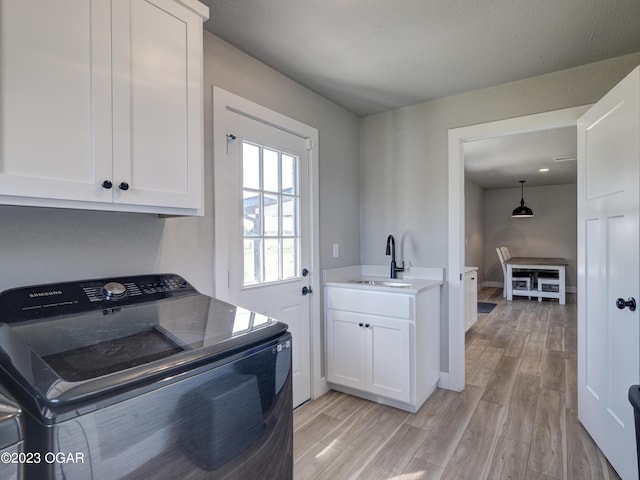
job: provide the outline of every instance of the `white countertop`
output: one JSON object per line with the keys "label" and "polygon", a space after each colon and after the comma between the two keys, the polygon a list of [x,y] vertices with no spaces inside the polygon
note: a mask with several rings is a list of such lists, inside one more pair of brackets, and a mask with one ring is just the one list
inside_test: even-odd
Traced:
{"label": "white countertop", "polygon": [[[334,286],[346,288],[381,291],[396,293],[416,294],[425,290],[443,285],[444,281],[443,270],[438,268],[413,268],[411,274],[406,273],[402,278],[392,279],[388,275],[384,276],[381,274],[389,269],[385,266],[362,266],[341,267],[327,270],[323,273],[325,286]],[[394,286],[390,283],[402,284],[402,286]],[[355,282],[368,282],[377,282],[373,284]],[[381,282],[387,283],[387,285],[382,284]]]}
{"label": "white countertop", "polygon": [[[354,277],[329,281],[325,281],[324,286],[334,286],[346,288],[361,289],[368,290],[383,291],[395,293],[406,293],[415,294],[428,289],[441,286],[444,281],[431,279],[419,279],[411,278],[391,279],[387,277],[374,277],[369,276],[365,277]],[[402,286],[384,285],[379,282],[402,284]],[[374,284],[364,283],[357,283],[355,282],[365,281],[378,282]]]}

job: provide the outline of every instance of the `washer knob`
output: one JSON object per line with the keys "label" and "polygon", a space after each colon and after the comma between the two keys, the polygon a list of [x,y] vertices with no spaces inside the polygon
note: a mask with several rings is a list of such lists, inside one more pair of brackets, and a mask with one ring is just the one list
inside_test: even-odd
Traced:
{"label": "washer knob", "polygon": [[120,283],[116,282],[109,282],[102,287],[102,292],[107,300],[115,299],[123,297],[126,295],[126,290],[125,286]]}

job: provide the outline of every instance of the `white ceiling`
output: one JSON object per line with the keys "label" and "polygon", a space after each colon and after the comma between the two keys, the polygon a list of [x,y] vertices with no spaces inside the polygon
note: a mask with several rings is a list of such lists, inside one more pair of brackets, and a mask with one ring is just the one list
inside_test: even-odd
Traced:
{"label": "white ceiling", "polygon": [[[640,51],[640,0],[245,0],[201,0],[210,7],[210,19],[204,27],[212,33],[284,74],[358,115],[363,116],[614,57]],[[526,186],[571,183],[576,181],[575,162],[553,163],[552,157],[576,154],[575,128],[480,140],[465,145],[465,175],[484,189],[518,187],[518,180],[527,180]],[[537,172],[544,165],[552,170],[545,174]]]}
{"label": "white ceiling", "polygon": [[[576,183],[577,171],[575,157],[577,153],[577,136],[576,127],[563,128],[483,139],[464,143],[465,177],[484,189],[509,188],[520,188],[519,180],[526,180],[525,187]],[[539,172],[539,168],[548,168],[549,172]]]}
{"label": "white ceiling", "polygon": [[634,52],[640,51],[640,0],[634,0],[259,0],[203,0],[210,8],[210,19],[204,27],[229,43],[356,114],[362,116],[568,68]]}

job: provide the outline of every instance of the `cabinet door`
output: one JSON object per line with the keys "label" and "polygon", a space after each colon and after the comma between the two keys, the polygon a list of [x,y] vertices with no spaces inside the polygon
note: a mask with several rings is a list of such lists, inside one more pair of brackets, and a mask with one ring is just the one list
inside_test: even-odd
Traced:
{"label": "cabinet door", "polygon": [[366,332],[364,326],[365,316],[348,312],[333,310],[327,310],[327,380],[330,382],[363,390],[366,389],[365,378],[365,349]]}
{"label": "cabinet door", "polygon": [[477,271],[466,272],[464,285],[465,295],[465,331],[469,329],[477,320]]}
{"label": "cabinet door", "polygon": [[[128,204],[196,208],[202,208],[203,173],[202,142],[202,17],[172,0],[121,0],[113,3],[112,16],[113,51],[114,177],[114,201]],[[117,187],[126,186],[126,190]]]}
{"label": "cabinet door", "polygon": [[470,280],[470,294],[469,292],[470,300],[470,325],[475,324],[478,318],[478,275],[475,271]]}
{"label": "cabinet door", "polygon": [[411,330],[411,323],[406,321],[376,317],[371,317],[369,326],[366,330],[368,338],[367,348],[371,350],[367,352],[366,358],[370,359],[367,363],[367,378],[370,392],[406,402],[411,402],[411,357],[412,353]]}
{"label": "cabinet door", "polygon": [[0,195],[25,197],[102,202],[112,202],[112,191],[101,187],[102,182],[111,178],[111,112],[109,0],[58,0],[54,1],[0,0],[0,175]]}

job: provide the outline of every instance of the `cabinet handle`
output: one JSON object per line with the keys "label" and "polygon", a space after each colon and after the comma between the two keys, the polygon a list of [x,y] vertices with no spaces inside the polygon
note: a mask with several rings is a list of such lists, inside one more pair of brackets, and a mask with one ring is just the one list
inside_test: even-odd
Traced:
{"label": "cabinet handle", "polygon": [[366,325],[365,323],[365,328],[369,328],[370,326],[371,325],[367,323]]}
{"label": "cabinet handle", "polygon": [[358,323],[359,327],[363,327],[363,323],[359,323],[359,325]]}
{"label": "cabinet handle", "polygon": [[121,182],[119,185],[119,189],[125,191],[129,189],[129,184],[126,182]]}
{"label": "cabinet handle", "polygon": [[627,308],[631,311],[635,311],[636,309],[636,300],[632,297],[631,297],[626,301],[622,298],[618,298],[616,301],[616,305],[618,309],[622,309]]}
{"label": "cabinet handle", "polygon": [[113,185],[111,181],[109,180],[104,180],[102,183],[102,187],[106,189],[111,189]]}

